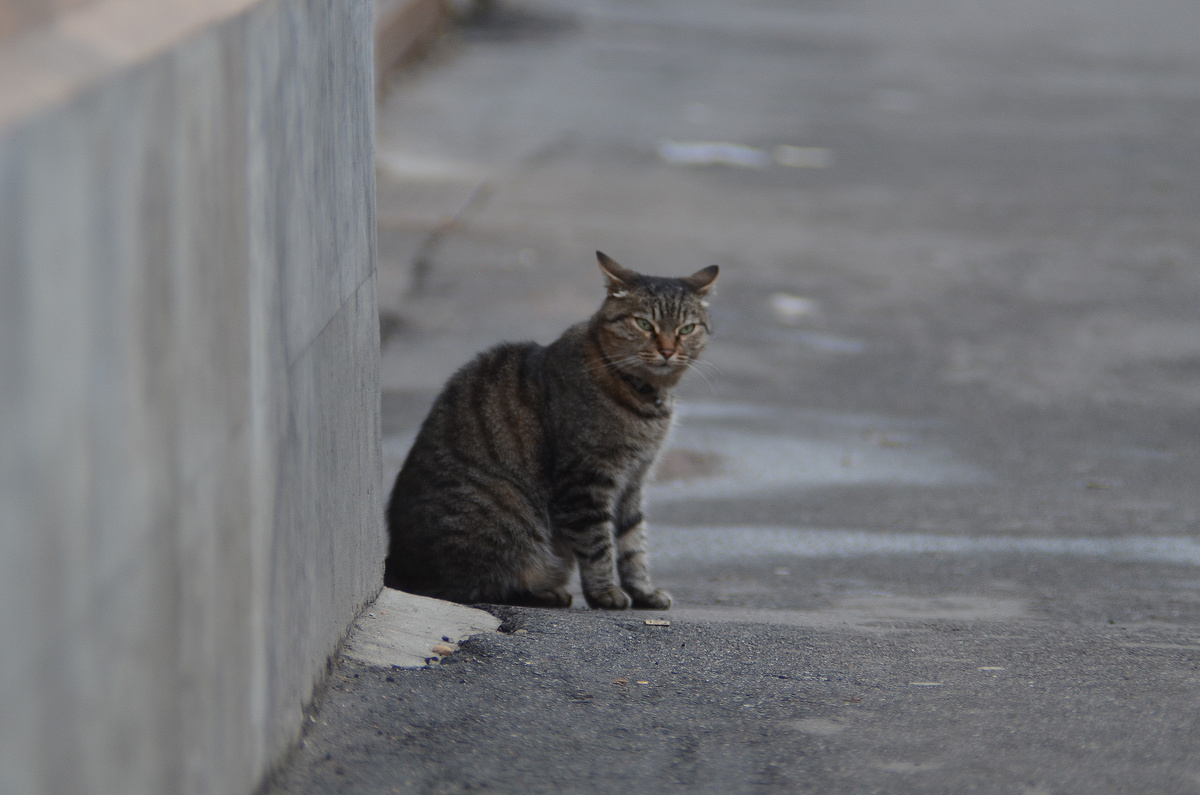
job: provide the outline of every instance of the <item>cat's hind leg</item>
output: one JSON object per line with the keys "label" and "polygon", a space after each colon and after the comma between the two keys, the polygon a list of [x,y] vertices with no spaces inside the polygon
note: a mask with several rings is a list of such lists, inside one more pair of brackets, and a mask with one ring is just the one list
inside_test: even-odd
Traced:
{"label": "cat's hind leg", "polygon": [[564,589],[545,589],[540,591],[528,592],[518,592],[505,599],[504,603],[518,606],[548,608],[569,608],[573,600],[572,595]]}
{"label": "cat's hind leg", "polygon": [[532,606],[558,608],[570,607],[573,597],[565,588],[575,561],[569,550],[559,544],[533,558],[517,577],[518,589],[509,599],[510,603]]}

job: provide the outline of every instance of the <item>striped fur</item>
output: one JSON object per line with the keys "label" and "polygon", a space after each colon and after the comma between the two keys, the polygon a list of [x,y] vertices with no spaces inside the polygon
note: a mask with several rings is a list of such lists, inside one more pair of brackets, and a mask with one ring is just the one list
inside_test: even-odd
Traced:
{"label": "striped fur", "polygon": [[642,276],[597,253],[608,282],[608,296],[592,319],[571,327],[548,347],[532,343],[503,344],[480,354],[452,377],[434,403],[395,482],[387,510],[389,548],[384,581],[389,587],[465,602],[501,602],[567,607],[572,599],[565,586],[573,566],[578,565],[585,598],[592,607],[615,609],[634,607],[666,609],[671,597],[652,585],[646,557],[646,529],[641,507],[641,486],[670,428],[673,405],[671,390],[706,343],[710,332],[706,296],[717,276],[716,265],[683,279]]}

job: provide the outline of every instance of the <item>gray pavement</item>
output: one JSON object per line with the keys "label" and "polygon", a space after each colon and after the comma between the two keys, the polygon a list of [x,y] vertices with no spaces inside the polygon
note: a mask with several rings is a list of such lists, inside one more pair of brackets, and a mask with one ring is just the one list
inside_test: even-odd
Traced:
{"label": "gray pavement", "polygon": [[379,108],[380,299],[387,335],[383,361],[385,460],[392,474],[440,382],[475,351],[502,339],[549,339],[593,310],[603,294],[591,252],[600,248],[634,269],[681,275],[716,261],[722,266],[709,368],[685,381],[681,418],[649,500],[657,580],[676,597],[666,614],[498,609],[503,631],[477,636],[433,668],[403,672],[339,660],[304,743],[276,781],[275,792],[1198,792],[1200,779],[1200,365],[1200,4],[1172,0],[978,4],[955,2],[522,0],[463,30],[416,69],[395,77]]}

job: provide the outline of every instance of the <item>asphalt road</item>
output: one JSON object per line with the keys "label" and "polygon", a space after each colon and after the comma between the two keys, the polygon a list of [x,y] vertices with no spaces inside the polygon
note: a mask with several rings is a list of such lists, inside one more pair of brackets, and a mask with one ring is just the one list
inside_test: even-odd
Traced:
{"label": "asphalt road", "polygon": [[440,382],[475,351],[502,339],[549,339],[593,310],[603,293],[592,250],[649,273],[684,274],[714,262],[722,265],[709,370],[685,381],[681,418],[649,500],[657,580],[676,597],[665,614],[503,609],[506,632],[475,639],[431,670],[383,671],[340,660],[302,746],[276,781],[274,792],[811,792],[1180,793],[1200,791],[1200,152],[1200,5],[1189,0],[956,2],[531,0],[507,5],[446,41],[423,64],[395,78],[379,107],[380,294],[384,321],[384,453],[393,471]]}

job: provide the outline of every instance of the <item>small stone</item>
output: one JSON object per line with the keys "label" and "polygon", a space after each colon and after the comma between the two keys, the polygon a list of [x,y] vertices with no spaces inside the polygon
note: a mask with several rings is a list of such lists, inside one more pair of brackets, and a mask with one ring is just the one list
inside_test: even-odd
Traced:
{"label": "small stone", "polygon": [[432,651],[440,656],[446,656],[454,652],[454,648],[445,644],[439,644],[432,647],[431,651]]}

